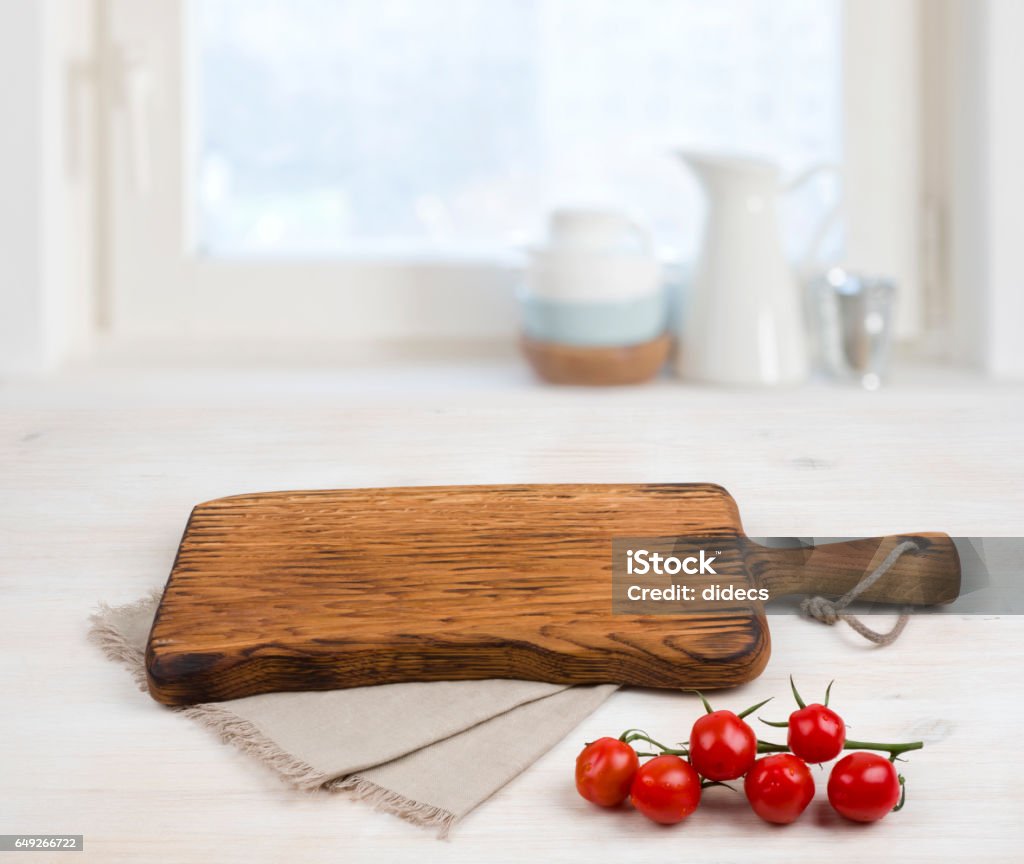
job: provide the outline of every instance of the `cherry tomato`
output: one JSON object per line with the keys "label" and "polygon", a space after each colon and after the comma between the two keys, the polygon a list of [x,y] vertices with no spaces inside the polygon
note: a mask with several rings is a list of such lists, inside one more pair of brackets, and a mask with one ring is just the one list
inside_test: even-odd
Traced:
{"label": "cherry tomato", "polygon": [[697,773],[689,763],[675,755],[662,755],[649,760],[640,767],[633,781],[631,792],[631,799],[634,807],[650,819],[661,824],[675,824],[689,816],[697,807],[701,798],[701,782]]}
{"label": "cherry tomato", "polygon": [[701,776],[714,781],[722,781],[735,779],[744,775],[754,763],[757,751],[757,738],[752,728],[733,712],[725,710],[717,710],[700,717],[693,725],[689,745],[689,756],[691,764]]}
{"label": "cherry tomato", "polygon": [[765,757],[757,761],[747,774],[744,783],[745,794],[755,813],[766,821],[778,824],[788,824],[796,820],[806,808],[814,796],[815,786],[811,773],[804,761],[793,754],[778,754]]}
{"label": "cherry tomato", "polygon": [[788,746],[793,753],[809,763],[820,763],[832,760],[842,751],[845,740],[845,723],[838,714],[826,706],[814,703],[795,711],[790,715],[788,723]]}
{"label": "cherry tomato", "polygon": [[859,822],[872,822],[882,818],[894,809],[900,796],[900,782],[894,766],[889,760],[877,754],[866,752],[854,752],[836,763],[831,772],[827,788],[829,802],[838,813],[851,820]]}
{"label": "cherry tomato", "polygon": [[575,777],[576,787],[582,797],[603,807],[613,807],[623,802],[629,794],[634,777],[639,767],[639,760],[633,747],[615,738],[603,737],[587,745],[576,759]]}

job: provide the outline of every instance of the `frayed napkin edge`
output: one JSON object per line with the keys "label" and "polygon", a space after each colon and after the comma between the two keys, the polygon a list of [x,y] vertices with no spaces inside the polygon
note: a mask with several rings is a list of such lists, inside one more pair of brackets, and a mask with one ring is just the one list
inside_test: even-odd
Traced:
{"label": "frayed napkin edge", "polygon": [[[216,703],[200,703],[195,705],[167,708],[198,722],[216,733],[222,742],[227,743],[256,758],[279,774],[284,780],[300,790],[309,791],[321,788],[367,803],[378,811],[385,812],[424,828],[436,828],[440,839],[446,839],[456,820],[456,814],[441,808],[415,801],[357,775],[331,778],[284,750],[265,736],[257,726]],[[112,621],[115,616],[143,611],[155,607],[162,595],[162,590],[155,590],[135,602],[115,607],[102,602],[90,617],[89,640],[98,646],[108,658],[126,665],[140,691],[148,693],[144,653],[130,643]]]}
{"label": "frayed napkin edge", "polygon": [[353,775],[330,781],[325,787],[333,792],[340,792],[372,806],[375,810],[391,814],[424,828],[436,828],[440,839],[447,839],[456,819],[455,814],[444,809],[415,801],[357,775]]}
{"label": "frayed napkin edge", "polygon": [[99,646],[108,658],[127,666],[138,688],[144,692],[149,692],[145,674],[144,653],[128,642],[121,631],[113,623],[113,618],[118,615],[140,613],[157,605],[163,593],[158,589],[151,592],[133,603],[113,607],[105,603],[100,603],[96,611],[89,616],[90,626],[88,634],[88,640]]}

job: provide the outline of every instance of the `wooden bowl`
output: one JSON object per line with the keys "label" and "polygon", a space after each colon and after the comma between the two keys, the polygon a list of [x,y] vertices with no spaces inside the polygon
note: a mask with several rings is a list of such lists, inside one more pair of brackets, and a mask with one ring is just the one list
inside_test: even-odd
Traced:
{"label": "wooden bowl", "polygon": [[608,347],[575,346],[535,340],[525,335],[521,337],[522,350],[535,372],[544,380],[555,384],[593,386],[616,386],[642,383],[655,377],[667,360],[671,344],[670,334],[666,333],[656,339],[630,346]]}

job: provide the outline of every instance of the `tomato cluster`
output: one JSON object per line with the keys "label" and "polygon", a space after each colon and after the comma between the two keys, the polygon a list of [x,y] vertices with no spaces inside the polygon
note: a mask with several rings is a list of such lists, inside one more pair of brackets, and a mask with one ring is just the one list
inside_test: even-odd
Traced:
{"label": "tomato cluster", "polygon": [[[815,783],[808,765],[834,760],[844,749],[857,750],[835,763],[826,788],[829,802],[838,813],[855,822],[873,822],[902,807],[903,778],[898,776],[893,763],[899,754],[923,747],[922,743],[888,744],[849,741],[843,719],[828,707],[830,684],[823,704],[805,705],[791,680],[792,691],[799,708],[782,723],[762,722],[787,729],[786,746],[759,740],[745,719],[769,700],[737,714],[727,710],[716,710],[700,695],[706,711],[692,726],[687,746],[673,749],[659,743],[640,730],[630,729],[617,738],[604,737],[586,745],[576,760],[576,787],[584,798],[603,807],[616,807],[629,798],[634,808],[655,822],[669,825],[683,821],[698,808],[703,789],[743,778],[743,790],[755,814],[769,823],[788,824],[798,819],[815,795]],[[658,753],[637,752],[633,745],[638,740],[654,746]],[[887,751],[889,759],[872,752],[867,750]],[[640,756],[653,757],[641,764]]]}

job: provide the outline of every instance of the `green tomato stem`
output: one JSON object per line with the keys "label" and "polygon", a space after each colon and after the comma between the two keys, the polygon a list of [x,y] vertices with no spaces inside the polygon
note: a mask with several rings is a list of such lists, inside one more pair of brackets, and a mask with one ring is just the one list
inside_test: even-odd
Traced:
{"label": "green tomato stem", "polygon": [[790,679],[791,689],[794,697],[800,709],[802,709],[806,707],[805,703],[802,699],[797,689],[792,675],[790,675]]}
{"label": "green tomato stem", "polygon": [[700,699],[704,707],[707,714],[713,713],[713,709],[712,707],[704,695],[698,690],[694,690],[690,692],[694,692]]}
{"label": "green tomato stem", "polygon": [[637,753],[639,755],[673,755],[688,756],[688,750],[671,748],[652,738],[647,735],[640,730],[627,730],[619,739],[625,743],[630,744],[634,741],[641,740],[653,745],[659,749],[662,753],[658,754]]}
{"label": "green tomato stem", "polygon": [[902,775],[898,775],[898,781],[900,786],[901,792],[900,800],[893,809],[893,812],[897,812],[902,809],[905,804],[906,796],[906,788],[905,779]]}
{"label": "green tomato stem", "polygon": [[867,742],[857,741],[846,739],[843,749],[848,750],[870,750],[886,752],[890,754],[890,759],[893,760],[901,754],[910,751],[922,749],[924,745],[921,741],[893,744],[887,743]]}
{"label": "green tomato stem", "polygon": [[772,700],[773,696],[748,708],[737,715],[741,719],[745,718]]}
{"label": "green tomato stem", "polygon": [[682,757],[688,757],[689,753],[685,750],[667,749],[657,752],[637,751],[637,756],[644,757],[655,757],[665,755],[676,755]]}
{"label": "green tomato stem", "polygon": [[704,789],[716,786],[721,786],[729,789],[734,792],[739,791],[727,783],[719,781],[702,780],[701,784],[701,789]]}

